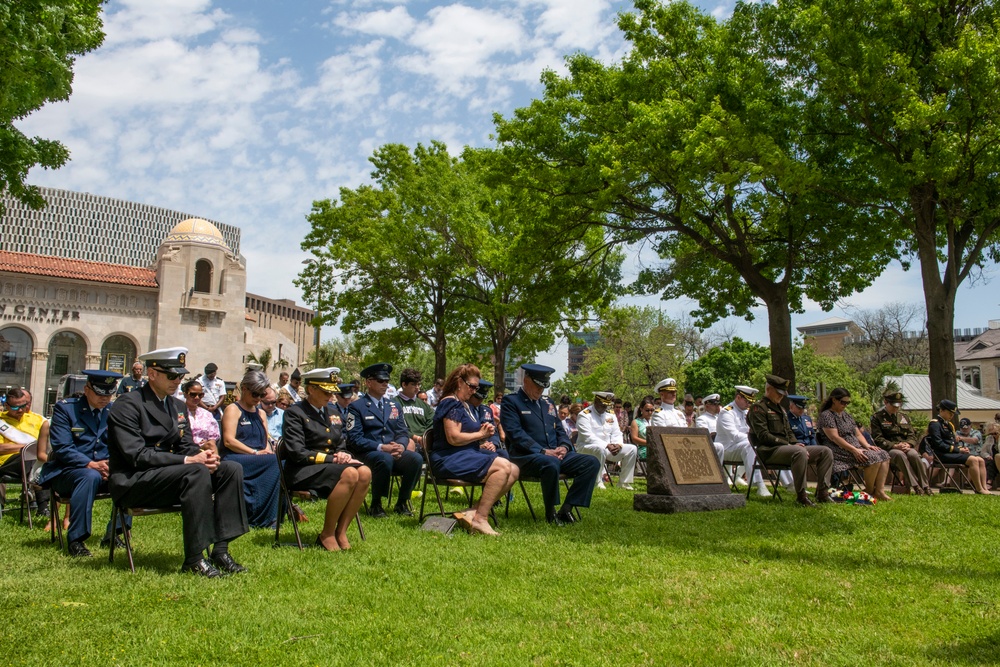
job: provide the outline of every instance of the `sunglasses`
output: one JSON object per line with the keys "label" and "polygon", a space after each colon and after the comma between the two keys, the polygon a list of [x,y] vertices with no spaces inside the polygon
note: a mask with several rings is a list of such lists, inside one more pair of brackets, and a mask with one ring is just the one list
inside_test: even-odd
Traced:
{"label": "sunglasses", "polygon": [[370,378],[368,379],[381,384],[388,384],[389,380],[387,379]]}
{"label": "sunglasses", "polygon": [[265,405],[269,406],[272,405],[276,405],[277,401],[262,401],[262,404]]}
{"label": "sunglasses", "polygon": [[23,410],[29,407],[30,403],[24,403],[26,404],[16,405],[7,404],[7,410],[13,412]]}
{"label": "sunglasses", "polygon": [[165,376],[168,381],[174,381],[184,377],[184,374],[175,372],[157,371]]}
{"label": "sunglasses", "polygon": [[848,400],[842,399],[838,399],[838,400],[842,405],[847,406],[851,404],[851,400],[847,399]]}
{"label": "sunglasses", "polygon": [[686,406],[693,406],[695,405],[693,401],[685,401],[684,404]]}
{"label": "sunglasses", "polygon": [[466,380],[463,379],[463,381],[468,387],[474,391],[478,391],[478,390],[480,386],[478,383],[474,384],[471,383]]}
{"label": "sunglasses", "polygon": [[252,391],[250,392],[253,398],[258,399],[262,399],[265,395],[266,397],[266,390],[264,391]]}
{"label": "sunglasses", "polygon": [[200,398],[204,396],[204,392],[189,392],[187,395],[190,397],[196,398]]}
{"label": "sunglasses", "polygon": [[651,413],[654,411],[654,408],[650,407],[646,407],[648,408],[643,408],[641,412],[646,413],[648,412]]}

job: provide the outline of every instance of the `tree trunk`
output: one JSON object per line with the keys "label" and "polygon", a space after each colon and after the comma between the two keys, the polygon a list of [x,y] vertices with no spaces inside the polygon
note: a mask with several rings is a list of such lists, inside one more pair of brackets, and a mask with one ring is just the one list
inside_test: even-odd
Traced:
{"label": "tree trunk", "polygon": [[448,372],[446,354],[446,340],[444,331],[439,329],[435,335],[435,342],[433,347],[435,358],[435,379],[440,378],[442,379],[447,378]]}
{"label": "tree trunk", "polygon": [[774,289],[770,291],[764,298],[768,314],[769,337],[772,368],[773,373],[789,381],[789,393],[793,394],[797,393],[795,382],[795,372],[793,356],[791,325],[791,318],[787,288],[783,285],[774,285]]}
{"label": "tree trunk", "polygon": [[494,341],[494,380],[495,392],[498,388],[506,393],[504,384],[506,365],[506,346],[500,341]]}
{"label": "tree trunk", "polygon": [[954,261],[949,261],[946,265],[945,275],[942,279],[937,249],[937,209],[934,185],[927,184],[911,193],[911,203],[915,219],[917,251],[920,262],[922,283],[925,300],[929,353],[929,377],[931,386],[932,414],[937,414],[937,405],[941,399],[956,400],[957,391],[954,346],[954,312],[958,278],[949,274],[954,272]]}

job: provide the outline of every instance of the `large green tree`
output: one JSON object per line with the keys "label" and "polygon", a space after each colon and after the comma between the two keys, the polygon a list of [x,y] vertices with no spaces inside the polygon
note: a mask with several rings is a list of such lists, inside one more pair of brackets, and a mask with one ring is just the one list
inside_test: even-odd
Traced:
{"label": "large green tree", "polygon": [[861,193],[851,187],[838,191],[845,201],[864,202],[893,219],[885,234],[896,235],[919,260],[926,309],[932,398],[935,404],[942,398],[955,399],[956,385],[953,338],[955,300],[959,286],[988,263],[1000,260],[1000,18],[993,0],[784,0],[762,10],[773,16],[775,54],[790,65],[789,77],[813,93],[808,110],[807,130],[828,140],[830,150],[844,156],[843,164],[856,174],[869,174],[879,187],[875,198],[866,183]]}
{"label": "large green tree", "polygon": [[490,348],[494,377],[503,378],[508,356],[518,359],[528,359],[551,346],[560,330],[576,331],[582,328],[584,320],[610,304],[619,289],[623,254],[606,244],[599,228],[595,227],[576,237],[552,236],[547,225],[552,204],[530,191],[513,189],[488,175],[496,154],[488,149],[467,149],[463,156],[464,163],[484,180],[480,193],[479,215],[475,227],[454,245],[455,255],[475,270],[459,277],[464,307],[473,321],[470,332],[472,344]]}
{"label": "large green tree", "polygon": [[759,25],[760,10],[753,6],[739,6],[730,20],[720,23],[683,1],[663,5],[653,0],[636,0],[636,13],[621,14],[618,24],[631,46],[621,63],[608,66],[583,53],[569,57],[566,78],[549,71],[543,76],[544,96],[508,119],[497,118],[498,139],[517,186],[548,194],[563,212],[557,233],[574,234],[593,224],[595,211],[611,241],[622,243],[650,242],[667,264],[644,272],[638,285],[646,291],[662,291],[664,298],[687,296],[698,301],[697,322],[704,327],[727,314],[753,318],[753,309],[763,303],[767,310],[773,371],[793,379],[791,313],[801,311],[806,296],[830,309],[836,300],[867,286],[893,256],[894,243],[874,226],[861,224],[856,209],[829,195],[825,163],[836,155],[814,155],[802,125],[806,89],[785,78],[784,63],[771,58]]}
{"label": "large green tree", "polygon": [[472,274],[475,268],[456,260],[453,251],[456,237],[466,234],[477,216],[477,184],[440,142],[427,146],[419,145],[411,152],[408,147],[391,143],[376,150],[371,159],[373,184],[340,189],[340,199],[316,201],[308,218],[313,226],[301,246],[315,256],[296,280],[308,302],[315,303],[323,321],[334,325],[341,320],[344,332],[358,335],[375,347],[403,352],[421,342],[430,347],[435,356],[435,375],[445,377],[448,337],[463,333],[469,325],[468,313],[458,305],[459,277]]}
{"label": "large green tree", "polygon": [[[8,194],[32,208],[42,208],[45,203],[36,187],[28,185],[25,180],[30,169],[36,166],[52,169],[62,166],[68,159],[69,153],[65,146],[57,141],[38,137],[27,137],[14,124],[49,102],[68,99],[72,91],[74,57],[98,48],[104,37],[100,15],[102,0],[6,0],[0,3],[0,195]],[[0,203],[0,216],[4,209]]]}

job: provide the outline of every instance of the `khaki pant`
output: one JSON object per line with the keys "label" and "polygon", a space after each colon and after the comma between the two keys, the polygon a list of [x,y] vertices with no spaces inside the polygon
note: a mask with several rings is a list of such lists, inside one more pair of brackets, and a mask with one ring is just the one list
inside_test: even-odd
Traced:
{"label": "khaki pant", "polygon": [[905,483],[911,487],[918,487],[922,489],[929,487],[926,467],[924,466],[920,456],[916,449],[912,448],[905,452],[898,449],[894,449],[888,450],[891,468],[902,473]]}
{"label": "khaki pant", "polygon": [[765,464],[790,465],[796,492],[806,491],[807,485],[807,468],[810,461],[816,466],[818,479],[817,488],[826,490],[830,488],[833,463],[832,453],[828,447],[820,445],[807,447],[795,445],[784,445],[786,446],[757,448],[758,453]]}

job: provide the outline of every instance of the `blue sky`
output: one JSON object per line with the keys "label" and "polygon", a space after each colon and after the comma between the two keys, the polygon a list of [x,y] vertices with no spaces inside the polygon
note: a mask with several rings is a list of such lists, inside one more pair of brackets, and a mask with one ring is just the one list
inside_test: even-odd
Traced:
{"label": "blue sky", "polygon": [[[299,249],[312,201],[336,196],[339,186],[355,187],[368,179],[370,153],[383,143],[444,141],[455,154],[465,145],[489,145],[494,111],[507,115],[540,94],[539,75],[544,68],[562,69],[563,55],[582,50],[609,62],[621,57],[624,45],[614,25],[614,13],[631,8],[631,3],[602,0],[527,0],[446,2],[375,0],[317,2],[261,0],[111,0],[105,7],[106,44],[78,61],[72,99],[46,107],[19,125],[26,132],[62,140],[72,151],[71,163],[56,172],[32,171],[34,183],[154,204],[241,226],[250,292],[301,299],[292,282],[307,255]],[[850,299],[850,305],[871,309],[887,301],[923,302],[918,272],[892,267],[868,290]],[[955,326],[977,327],[998,316],[993,286],[983,281],[960,290]],[[767,344],[766,311],[761,307],[755,321],[729,320],[727,332]],[[690,299],[662,302],[650,297],[641,303],[661,306],[665,314],[680,318],[694,307]],[[566,365],[566,348],[564,342],[538,359],[562,371]],[[793,326],[807,324],[841,312],[825,313],[810,303],[806,313],[793,316]],[[706,11],[724,18],[733,2],[697,2]],[[633,274],[639,258],[631,257],[628,269]]]}

